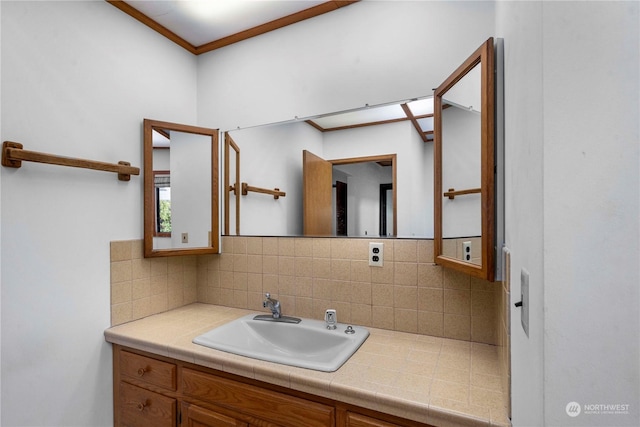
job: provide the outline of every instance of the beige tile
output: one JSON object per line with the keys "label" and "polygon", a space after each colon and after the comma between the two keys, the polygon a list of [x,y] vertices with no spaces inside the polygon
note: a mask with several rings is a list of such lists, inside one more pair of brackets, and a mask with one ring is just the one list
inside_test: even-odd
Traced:
{"label": "beige tile", "polygon": [[237,236],[232,238],[233,244],[232,249],[232,253],[235,254],[243,254],[243,255],[247,254],[247,238],[245,237],[241,237]]}
{"label": "beige tile", "polygon": [[248,295],[246,291],[238,290],[234,290],[233,293],[233,307],[245,309],[247,308],[248,300]]}
{"label": "beige tile", "polygon": [[166,293],[164,294],[153,295],[149,298],[151,298],[151,312],[155,314],[156,313],[160,313],[168,310],[168,298]]}
{"label": "beige tile", "polygon": [[466,274],[454,270],[448,269],[444,269],[444,287],[451,289],[462,289],[466,290],[470,289],[470,276]]}
{"label": "beige tile", "polygon": [[329,279],[332,277],[331,270],[331,260],[327,258],[321,258],[313,257],[313,278],[316,279],[322,278],[323,279]]}
{"label": "beige tile", "polygon": [[123,282],[115,283],[111,284],[111,305],[120,304],[132,301],[132,281],[127,281]]}
{"label": "beige tile", "polygon": [[279,256],[278,259],[278,274],[280,275],[295,276],[295,265],[294,260],[296,259],[292,256]]}
{"label": "beige tile", "polygon": [[111,262],[128,260],[132,259],[132,241],[111,241],[110,244],[110,258]]}
{"label": "beige tile", "polygon": [[443,268],[437,265],[420,263],[418,266],[418,285],[423,287],[436,288],[443,288],[444,279]]}
{"label": "beige tile", "polygon": [[248,292],[253,292],[262,294],[263,290],[263,275],[258,273],[247,273],[247,288]]}
{"label": "beige tile", "polygon": [[394,326],[394,311],[393,307],[372,306],[372,326],[377,328],[393,330]]}
{"label": "beige tile", "polygon": [[390,284],[394,283],[394,263],[388,261],[390,260],[386,259],[385,260],[383,267],[371,267],[371,279],[372,283],[383,283]]}
{"label": "beige tile", "polygon": [[309,257],[295,257],[294,266],[295,276],[300,277],[309,277],[309,278],[313,276],[313,258]]}
{"label": "beige tile", "polygon": [[295,295],[300,297],[313,298],[313,279],[310,277],[295,277]]}
{"label": "beige tile", "polygon": [[228,253],[229,254],[233,253],[233,242],[234,236],[222,236],[221,243],[221,252],[226,254]]}
{"label": "beige tile", "polygon": [[132,293],[131,298],[134,300],[150,297],[151,293],[151,278],[146,278],[142,279],[132,280]]}
{"label": "beige tile", "polygon": [[215,271],[209,270],[207,273],[207,286],[216,288],[220,288],[221,286],[220,271]]}
{"label": "beige tile", "polygon": [[351,261],[347,259],[331,259],[331,278],[335,280],[347,281],[351,281]]}
{"label": "beige tile", "polygon": [[468,386],[470,382],[471,375],[469,369],[458,369],[447,367],[442,367],[438,366],[435,371],[434,378],[438,380],[461,383]]}
{"label": "beige tile", "polygon": [[184,268],[183,261],[183,257],[167,257],[167,270],[168,274],[173,274],[182,272]]}
{"label": "beige tile", "polygon": [[313,257],[313,239],[309,238],[294,238],[294,253],[296,257]]}
{"label": "beige tile", "polygon": [[246,292],[248,288],[248,277],[247,273],[241,272],[233,272],[233,289],[236,290],[244,291]]}
{"label": "beige tile", "polygon": [[157,276],[166,276],[168,273],[168,262],[166,256],[161,258],[153,258],[150,260],[151,266],[150,272],[152,277]]}
{"label": "beige tile", "polygon": [[497,333],[496,322],[493,316],[484,317],[471,316],[471,338],[474,342],[478,342],[490,344],[497,344]]}
{"label": "beige tile", "polygon": [[416,333],[418,330],[417,321],[417,310],[401,309],[396,308],[394,311],[394,326],[395,330],[405,332]]}
{"label": "beige tile", "polygon": [[181,289],[176,291],[172,291],[168,292],[167,297],[167,309],[173,309],[181,306],[184,305],[184,295]]}
{"label": "beige tile", "polygon": [[393,307],[394,299],[394,289],[393,285],[387,284],[377,284],[375,283],[371,285],[372,293],[372,306],[380,306]]}
{"label": "beige tile", "polygon": [[471,314],[475,316],[489,317],[493,317],[496,312],[496,307],[499,296],[500,296],[498,292],[491,291],[487,292],[473,289],[471,292]]}
{"label": "beige tile", "polygon": [[296,310],[295,315],[299,317],[311,318],[313,315],[313,299],[305,297],[296,297],[295,301],[296,305]]}
{"label": "beige tile", "polygon": [[278,255],[282,257],[282,256],[291,257],[295,256],[295,238],[287,237],[279,237],[278,240]]}
{"label": "beige tile", "polygon": [[262,273],[263,271],[263,256],[261,255],[247,255],[247,266],[246,271],[250,273]]}
{"label": "beige tile", "polygon": [[142,239],[138,240],[132,240],[131,243],[131,251],[132,259],[139,259],[144,258],[144,241],[145,240]]}
{"label": "beige tile", "polygon": [[444,332],[444,314],[440,312],[418,311],[418,332],[422,334],[438,337],[443,336]]}
{"label": "beige tile", "polygon": [[168,278],[165,274],[164,276],[154,276],[150,278],[150,295],[166,294],[168,287],[167,281],[168,283]]}
{"label": "beige tile", "polygon": [[267,255],[276,256],[279,254],[278,249],[278,238],[276,237],[264,237],[262,243],[263,255]]}
{"label": "beige tile", "polygon": [[417,243],[418,263],[434,263],[433,244],[433,240],[428,240],[418,240]]}
{"label": "beige tile", "polygon": [[471,337],[471,320],[470,316],[466,315],[451,314],[445,313],[444,316],[444,337],[462,340],[469,340]]}
{"label": "beige tile", "polygon": [[334,239],[329,239],[330,241],[331,258],[335,260],[336,259],[348,260],[351,259],[351,245],[349,239],[341,238],[336,238]]}
{"label": "beige tile", "polygon": [[350,289],[349,293],[350,303],[363,304],[370,306],[372,303],[372,287],[371,283],[365,282],[351,282],[349,289]]}
{"label": "beige tile", "polygon": [[369,241],[365,239],[349,239],[350,249],[350,258],[353,260],[368,261]]}
{"label": "beige tile", "polygon": [[285,296],[296,296],[296,280],[294,276],[288,276],[280,275],[278,282],[278,295],[281,299]]}
{"label": "beige tile", "polygon": [[269,293],[273,295],[277,295],[279,276],[277,275],[269,275],[265,274],[262,279],[263,281],[263,292],[265,293]]}
{"label": "beige tile", "polygon": [[262,270],[263,274],[278,274],[279,257],[272,255],[263,255]]}
{"label": "beige tile", "polygon": [[364,326],[370,326],[372,323],[372,309],[371,305],[367,304],[351,303],[351,320],[354,324]]}
{"label": "beige tile", "polygon": [[247,254],[250,255],[261,255],[263,254],[263,250],[262,237],[248,237],[247,240]]}
{"label": "beige tile", "polygon": [[130,301],[125,303],[119,304],[111,305],[111,326],[114,326],[128,322],[132,320],[132,304]]}
{"label": "beige tile", "polygon": [[246,254],[234,254],[232,255],[233,263],[233,271],[236,272],[247,272],[248,259]]}
{"label": "beige tile", "polygon": [[332,300],[332,281],[328,279],[313,279],[313,285],[312,283],[313,291],[313,298],[323,300]]}
{"label": "beige tile", "polygon": [[417,310],[418,306],[418,302],[417,287],[413,286],[393,286],[394,294],[394,308],[399,309],[408,309]]}
{"label": "beige tile", "polygon": [[443,289],[433,288],[428,288],[418,287],[417,291],[418,293],[418,310],[424,311],[439,312],[444,312],[444,293]]}
{"label": "beige tile", "polygon": [[404,262],[417,263],[417,249],[418,245],[416,240],[398,240],[394,242],[394,256],[393,260],[396,262]]}
{"label": "beige tile", "polygon": [[369,266],[367,260],[351,260],[350,264],[351,268],[351,280],[357,282],[362,282],[371,283],[371,271],[372,267]]}
{"label": "beige tile", "polygon": [[148,316],[152,314],[151,307],[151,300],[148,296],[147,298],[138,299],[132,302],[132,319],[140,319]]}
{"label": "beige tile", "polygon": [[394,277],[394,284],[399,285],[417,285],[418,269],[417,263],[401,262],[394,262],[394,269],[395,272]]}
{"label": "beige tile", "polygon": [[110,280],[111,284],[126,281],[132,281],[132,260],[127,261],[119,261],[110,263]]}
{"label": "beige tile", "polygon": [[333,239],[327,238],[314,238],[312,243],[313,247],[313,258],[331,258],[331,240]]}
{"label": "beige tile", "polygon": [[468,403],[469,395],[469,385],[456,382],[453,382],[434,379],[432,383],[431,392],[432,397],[458,401]]}
{"label": "beige tile", "polygon": [[444,291],[444,309],[445,313],[464,315],[469,316],[471,312],[470,307],[470,290],[446,289]]}

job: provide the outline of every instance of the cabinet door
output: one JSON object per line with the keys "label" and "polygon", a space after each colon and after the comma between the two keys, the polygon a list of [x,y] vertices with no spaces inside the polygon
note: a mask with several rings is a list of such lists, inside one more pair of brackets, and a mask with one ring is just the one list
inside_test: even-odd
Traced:
{"label": "cabinet door", "polygon": [[351,412],[347,412],[347,421],[346,426],[349,427],[400,427],[396,424],[393,424],[377,419]]}
{"label": "cabinet door", "polygon": [[119,392],[120,400],[119,404],[120,416],[119,418],[121,426],[142,427],[175,427],[176,423],[176,415],[177,403],[175,399],[169,398],[153,392],[124,382],[120,382]]}
{"label": "cabinet door", "polygon": [[246,423],[218,413],[184,402],[181,404],[182,412],[182,427],[247,427]]}

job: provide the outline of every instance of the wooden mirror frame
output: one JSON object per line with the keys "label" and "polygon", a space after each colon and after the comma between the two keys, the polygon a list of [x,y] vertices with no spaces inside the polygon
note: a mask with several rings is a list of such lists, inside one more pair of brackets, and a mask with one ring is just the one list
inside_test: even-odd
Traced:
{"label": "wooden mirror frame", "polygon": [[[143,139],[144,149],[144,257],[157,257],[191,255],[219,253],[219,211],[218,162],[218,130],[154,120],[144,119],[144,135]],[[202,135],[211,137],[211,225],[209,239],[209,246],[204,247],[186,248],[153,249],[153,243],[155,220],[153,160],[153,140],[152,133],[154,128]]]}
{"label": "wooden mirror frame", "polygon": [[[495,240],[495,137],[495,78],[494,43],[493,38],[490,38],[481,46],[444,81],[434,92],[434,259],[436,264],[466,273],[486,280],[493,281],[495,268],[494,262]],[[442,206],[443,197],[442,178],[442,96],[479,63],[481,70],[481,225],[482,241],[481,246],[482,260],[481,264],[475,264],[443,255]]]}

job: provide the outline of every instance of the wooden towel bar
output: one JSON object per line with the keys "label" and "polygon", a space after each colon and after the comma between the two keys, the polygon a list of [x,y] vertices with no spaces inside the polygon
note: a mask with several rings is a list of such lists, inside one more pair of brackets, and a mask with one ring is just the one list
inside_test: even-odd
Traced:
{"label": "wooden towel bar", "polygon": [[481,188],[477,188],[464,190],[460,190],[456,191],[455,189],[451,188],[448,191],[443,193],[443,197],[447,197],[450,199],[455,199],[456,196],[465,195],[470,194],[481,193]]}
{"label": "wooden towel bar", "polygon": [[131,175],[140,175],[140,169],[136,167],[132,167],[129,162],[121,161],[117,164],[108,163],[90,160],[72,158],[48,154],[39,152],[23,150],[23,145],[15,142],[5,141],[2,147],[2,157],[1,164],[7,167],[20,168],[23,161],[27,161],[50,164],[104,171],[117,173],[120,181],[129,181]]}
{"label": "wooden towel bar", "polygon": [[285,197],[287,193],[280,191],[277,187],[273,190],[256,187],[249,186],[246,182],[243,182],[241,188],[242,195],[247,195],[249,191],[254,192],[271,195],[273,195],[274,199],[278,199],[280,197]]}

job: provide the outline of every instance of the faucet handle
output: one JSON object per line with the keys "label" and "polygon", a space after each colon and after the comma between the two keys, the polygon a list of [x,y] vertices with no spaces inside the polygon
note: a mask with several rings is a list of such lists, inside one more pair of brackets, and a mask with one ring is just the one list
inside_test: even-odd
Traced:
{"label": "faucet handle", "polygon": [[329,309],[325,311],[325,315],[324,320],[325,320],[327,329],[331,329],[332,330],[337,328],[336,324],[337,322],[337,317],[336,310],[334,309]]}

